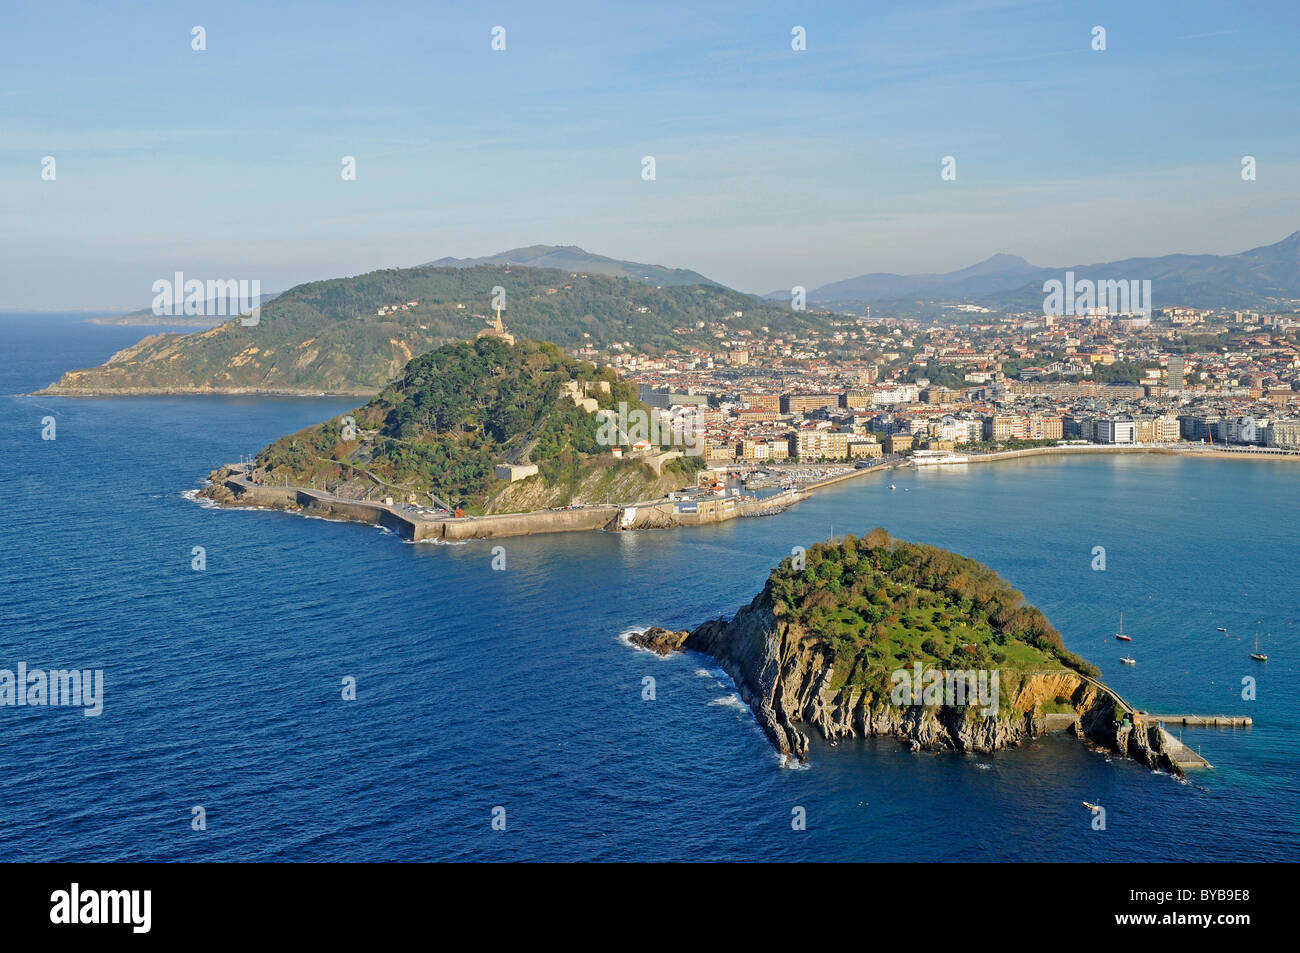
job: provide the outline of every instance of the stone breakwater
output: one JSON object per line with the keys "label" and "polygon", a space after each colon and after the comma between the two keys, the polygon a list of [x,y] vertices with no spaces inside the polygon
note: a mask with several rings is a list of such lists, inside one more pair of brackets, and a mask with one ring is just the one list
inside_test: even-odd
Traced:
{"label": "stone breakwater", "polygon": [[434,517],[401,505],[341,498],[320,490],[294,486],[273,486],[250,481],[242,465],[227,465],[209,474],[209,483],[198,495],[224,506],[241,507],[255,506],[315,516],[381,525],[412,541],[456,541],[572,531],[654,529],[707,525],[745,516],[772,515],[805,498],[803,493],[791,491],[761,500],[710,499],[691,502],[662,500],[633,504],[592,504],[565,510],[538,510],[520,513],[459,517]]}
{"label": "stone breakwater", "polygon": [[[783,755],[804,761],[810,748],[808,731],[817,730],[825,740],[891,735],[914,750],[948,750],[986,753],[1011,747],[1064,723],[1081,739],[1152,768],[1183,776],[1182,770],[1168,755],[1165,735],[1154,721],[1145,720],[1102,683],[1071,670],[1031,673],[1001,670],[1003,703],[997,715],[982,715],[975,706],[894,705],[887,699],[870,698],[860,686],[833,687],[833,661],[816,640],[773,613],[765,595],[757,604],[742,608],[732,620],[711,620],[691,631],[671,631],[655,627],[630,637],[635,644],[663,655],[689,648],[713,657],[730,676],[775,748]],[[1059,698],[1067,698],[1074,714],[1044,714],[1043,707]]]}
{"label": "stone breakwater", "polygon": [[198,494],[222,505],[237,507],[256,506],[313,516],[379,525],[415,542],[437,540],[454,541],[559,532],[603,529],[618,518],[619,507],[599,506],[563,511],[543,511],[475,517],[427,517],[407,508],[372,501],[343,499],[318,490],[292,486],[271,486],[253,483],[238,469],[225,467],[210,474],[210,484]]}

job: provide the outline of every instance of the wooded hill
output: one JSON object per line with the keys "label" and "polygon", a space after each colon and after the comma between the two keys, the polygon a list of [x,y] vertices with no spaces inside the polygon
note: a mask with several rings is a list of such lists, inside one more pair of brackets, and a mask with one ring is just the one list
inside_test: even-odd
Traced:
{"label": "wooded hill", "polygon": [[[350,413],[277,440],[257,455],[254,479],[270,484],[313,485],[347,496],[376,492],[405,500],[412,493],[422,505],[430,504],[429,492],[450,505],[481,513],[493,496],[510,485],[493,474],[496,463],[536,463],[540,473],[531,479],[559,492],[549,496],[564,503],[580,502],[585,479],[595,470],[614,478],[650,470],[634,459],[616,460],[598,440],[599,416],[577,405],[564,388],[574,382],[580,395],[596,401],[599,408],[616,409],[621,401],[630,409],[647,410],[632,387],[613,372],[569,357],[553,344],[523,340],[511,345],[490,336],[473,341],[444,345],[409,362],[400,376],[371,401]],[[665,466],[680,485],[692,485],[700,457],[669,461]],[[635,490],[641,483],[634,479],[619,483]],[[656,482],[651,471],[642,483],[647,487]]]}
{"label": "wooded hill", "polygon": [[472,338],[495,318],[493,288],[504,288],[503,322],[514,335],[553,342],[568,350],[587,344],[600,347],[627,342],[634,351],[718,345],[708,324],[723,319],[732,330],[769,328],[776,335],[807,327],[829,328],[827,316],[791,311],[788,305],[769,302],[716,285],[656,286],[623,278],[516,266],[426,267],[382,271],[296,286],[262,308],[257,325],[248,327],[237,318],[203,332],[157,334],[115,355],[103,366],[69,372],[43,393],[59,394],[164,393],[332,393],[366,395],[378,393],[412,358],[445,342]]}
{"label": "wooded hill", "polygon": [[798,570],[790,557],[772,571],[760,599],[771,598],[773,615],[796,622],[802,630],[823,643],[834,654],[835,686],[855,683],[887,695],[889,674],[919,661],[925,668],[1045,670],[1067,667],[1095,677],[1100,671],[1064,647],[1060,634],[1043,615],[991,569],[971,559],[936,547],[894,539],[879,527],[859,539],[851,535],[833,542],[816,544],[805,552],[806,567]]}

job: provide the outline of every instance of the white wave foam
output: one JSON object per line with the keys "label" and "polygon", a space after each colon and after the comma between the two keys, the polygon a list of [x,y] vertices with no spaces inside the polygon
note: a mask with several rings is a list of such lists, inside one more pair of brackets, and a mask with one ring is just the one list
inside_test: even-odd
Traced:
{"label": "white wave foam", "polygon": [[669,661],[675,657],[673,654],[663,655],[632,641],[632,636],[644,633],[650,626],[632,627],[616,636],[617,640],[622,644],[639,652],[650,654],[660,661]]}
{"label": "white wave foam", "polygon": [[626,646],[633,648],[642,648],[632,641],[632,636],[641,634],[646,631],[646,627],[637,628],[633,627],[621,633],[616,636],[617,640]]}

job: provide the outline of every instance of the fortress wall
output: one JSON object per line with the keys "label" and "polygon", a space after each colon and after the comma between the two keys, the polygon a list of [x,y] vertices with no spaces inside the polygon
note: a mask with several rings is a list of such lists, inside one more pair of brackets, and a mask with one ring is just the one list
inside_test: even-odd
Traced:
{"label": "fortress wall", "polygon": [[436,537],[451,540],[480,539],[546,533],[603,529],[617,514],[617,507],[591,507],[572,510],[535,512],[519,514],[508,514],[449,520],[420,525],[431,527],[416,539]]}
{"label": "fortress wall", "polygon": [[226,486],[235,493],[241,505],[254,505],[281,508],[301,508],[315,515],[356,521],[383,526],[409,539],[418,539],[418,524],[382,505],[360,501],[342,501],[326,498],[301,488],[254,485],[238,479],[226,480]]}

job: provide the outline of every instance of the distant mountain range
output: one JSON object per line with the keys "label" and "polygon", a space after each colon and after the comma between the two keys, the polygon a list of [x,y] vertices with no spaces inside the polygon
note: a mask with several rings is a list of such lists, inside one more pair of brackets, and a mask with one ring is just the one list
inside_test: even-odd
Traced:
{"label": "distant mountain range", "polygon": [[[1049,268],[1033,264],[1019,256],[1001,253],[965,268],[947,273],[901,274],[873,272],[810,289],[806,303],[822,310],[860,311],[871,304],[879,314],[941,319],[957,304],[977,305],[995,311],[1041,311],[1044,281],[1063,280],[1066,271],[1073,271],[1077,280],[1151,280],[1153,305],[1290,311],[1300,306],[1300,235],[1299,231],[1276,243],[1227,256],[1179,254]],[[532,245],[478,258],[443,257],[418,269],[524,268],[613,277],[660,288],[702,287],[731,291],[725,286],[693,270],[621,260],[591,253],[575,245]],[[91,320],[100,324],[214,327],[226,319],[210,316],[217,310],[210,301],[203,317],[156,317],[149,309]],[[792,297],[789,288],[763,295],[763,300],[788,306]],[[280,295],[265,294],[260,303],[267,305]],[[760,299],[735,291],[750,302]]]}
{"label": "distant mountain range", "polygon": [[[962,297],[1022,286],[1044,270],[1017,256],[1006,254],[997,254],[975,265],[960,270],[942,274],[928,273],[901,275],[890,273],[872,273],[824,285],[809,291],[807,300],[819,303],[842,302],[873,302],[917,296],[943,296]],[[791,298],[787,290],[767,295],[772,300]]]}
{"label": "distant mountain range", "polygon": [[[912,274],[870,273],[820,286],[807,292],[807,303],[827,307],[881,306],[883,313],[934,313],[947,304],[976,304],[997,311],[1042,309],[1043,282],[1053,279],[1062,280],[1066,271],[1073,271],[1077,280],[1151,280],[1154,307],[1170,306],[1293,309],[1300,301],[1300,230],[1277,243],[1226,256],[1180,254],[1051,268],[1036,266],[1016,255],[998,254],[967,268],[943,274]],[[765,296],[770,300],[791,300],[788,288]]]}
{"label": "distant mountain range", "polygon": [[996,255],[971,267],[944,274],[869,274],[812,289],[807,302],[818,310],[792,311],[786,290],[761,299],[726,287],[695,272],[611,259],[571,246],[530,246],[482,259],[443,259],[426,265],[303,284],[276,296],[264,296],[260,324],[245,327],[238,317],[194,334],[154,334],[114,355],[102,366],[69,371],[42,393],[69,395],[188,393],[377,393],[413,357],[444,343],[473,337],[491,322],[493,288],[508,288],[504,318],[512,333],[570,348],[586,345],[651,350],[717,346],[709,324],[724,319],[733,331],[790,335],[812,328],[830,331],[838,320],[824,312],[878,305],[876,314],[953,319],[955,304],[976,304],[994,311],[1042,311],[1043,282],[1074,271],[1076,281],[1152,281],[1152,306],[1226,307],[1292,311],[1300,304],[1300,231],[1279,242],[1234,255],[1175,255],[1045,269],[1012,255]]}
{"label": "distant mountain range", "polygon": [[719,284],[694,271],[615,259],[590,253],[577,246],[534,245],[510,250],[491,256],[462,259],[447,257],[428,263],[427,266],[465,268],[481,266],[522,266],[621,277],[650,284],[667,286],[714,285]]}

